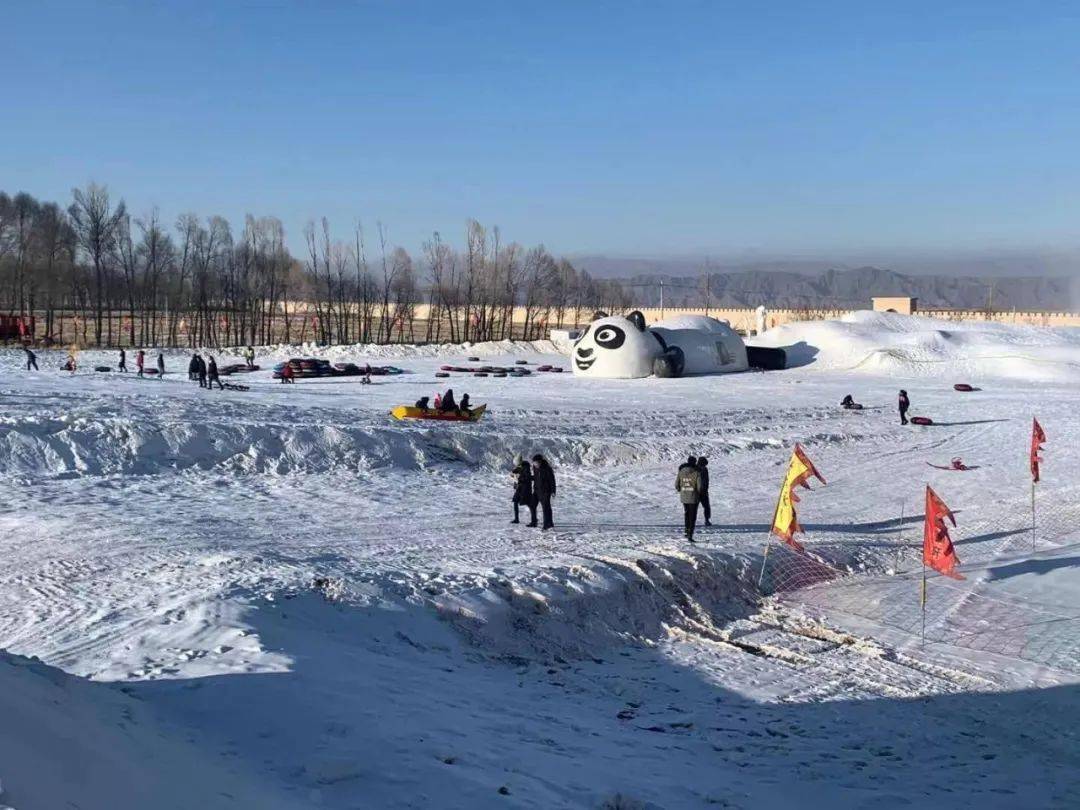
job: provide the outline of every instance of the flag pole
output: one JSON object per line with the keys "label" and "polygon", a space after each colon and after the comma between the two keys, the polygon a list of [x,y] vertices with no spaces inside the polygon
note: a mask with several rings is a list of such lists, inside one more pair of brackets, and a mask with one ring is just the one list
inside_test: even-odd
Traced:
{"label": "flag pole", "polygon": [[921,605],[921,646],[925,647],[926,606],[927,596],[927,589],[926,566],[924,561],[922,568],[921,595],[920,599]]}
{"label": "flag pole", "polygon": [[894,576],[899,573],[900,556],[903,540],[905,509],[904,501],[902,499],[900,513],[900,520],[898,528],[897,546],[895,554],[894,569]]}
{"label": "flag pole", "polygon": [[1036,547],[1036,496],[1035,481],[1032,479],[1031,488],[1031,512],[1032,516],[1031,531],[1031,549],[1034,554]]}
{"label": "flag pole", "polygon": [[761,591],[767,561],[771,545],[771,531],[767,536],[767,541],[763,556],[763,560],[758,582],[758,590]]}

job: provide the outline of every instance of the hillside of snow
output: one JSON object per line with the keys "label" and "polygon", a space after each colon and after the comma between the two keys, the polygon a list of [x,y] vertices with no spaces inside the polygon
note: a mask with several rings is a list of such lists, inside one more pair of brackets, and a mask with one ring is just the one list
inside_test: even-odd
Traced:
{"label": "hillside of snow", "polygon": [[753,345],[786,348],[789,354],[789,365],[907,377],[935,377],[949,374],[958,381],[1003,378],[1033,382],[1080,382],[1080,329],[1066,328],[1055,329],[979,322],[950,323],[933,318],[864,311],[859,311],[835,320],[794,323],[776,327],[749,341]]}
{"label": "hillside of snow", "polygon": [[[0,703],[0,808],[166,808],[211,807],[378,808],[789,808],[814,798],[840,808],[923,806],[1068,807],[1080,803],[1080,566],[1080,484],[1070,477],[1080,437],[1074,369],[1080,346],[1068,331],[949,325],[918,318],[862,314],[844,321],[797,324],[761,336],[808,362],[786,371],[664,380],[595,380],[538,372],[524,379],[433,375],[443,364],[567,364],[550,342],[426,347],[268,347],[257,349],[260,371],[231,378],[250,390],[205,391],[186,379],[187,352],[169,351],[165,380],[86,370],[115,362],[112,352],[83,352],[77,374],[59,371],[65,352],[39,352],[40,372],[26,372],[21,350],[0,350]],[[929,578],[925,632],[919,608],[922,496],[928,483],[955,509],[962,581]],[[552,460],[558,479],[554,533],[510,524],[512,458],[538,452]],[[805,556],[767,540],[784,466],[798,441],[829,482],[801,496]],[[710,457],[713,523],[687,544],[673,480],[688,453]],[[450,386],[490,409],[475,425],[397,422],[388,410]],[[341,362],[394,363],[407,371],[396,377],[302,379],[284,386],[269,375],[273,362],[306,354]],[[1033,533],[1027,458],[1033,414],[1049,434]],[[902,386],[933,427],[900,426],[894,400]],[[837,407],[847,392],[866,406],[861,412]],[[958,380],[982,389],[958,394]]]}

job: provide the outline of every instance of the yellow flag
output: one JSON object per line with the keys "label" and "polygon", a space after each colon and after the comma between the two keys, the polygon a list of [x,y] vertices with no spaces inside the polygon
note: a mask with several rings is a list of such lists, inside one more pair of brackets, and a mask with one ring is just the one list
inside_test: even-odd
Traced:
{"label": "yellow flag", "polygon": [[794,489],[799,486],[809,489],[807,481],[811,476],[816,477],[825,485],[825,480],[807,457],[801,446],[796,443],[781,490],[774,516],[771,532],[796,549],[802,551],[802,546],[794,540],[795,533],[802,531],[796,516],[795,505],[800,501]]}

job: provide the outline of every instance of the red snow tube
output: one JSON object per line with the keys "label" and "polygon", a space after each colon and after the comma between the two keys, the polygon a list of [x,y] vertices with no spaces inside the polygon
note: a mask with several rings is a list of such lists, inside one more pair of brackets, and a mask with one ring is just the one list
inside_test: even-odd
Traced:
{"label": "red snow tube", "polygon": [[961,392],[971,392],[977,390],[969,384],[963,383],[958,383],[954,385],[954,390]]}
{"label": "red snow tube", "polygon": [[911,424],[927,426],[928,425],[933,425],[933,420],[927,417],[917,416],[910,419]]}

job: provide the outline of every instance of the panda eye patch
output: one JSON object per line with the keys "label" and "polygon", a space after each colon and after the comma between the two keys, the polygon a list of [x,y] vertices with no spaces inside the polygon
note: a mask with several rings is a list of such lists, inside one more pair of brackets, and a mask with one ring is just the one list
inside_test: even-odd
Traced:
{"label": "panda eye patch", "polygon": [[606,349],[612,350],[618,348],[623,345],[626,337],[625,333],[621,328],[611,325],[601,327],[596,331],[594,339],[597,344]]}

